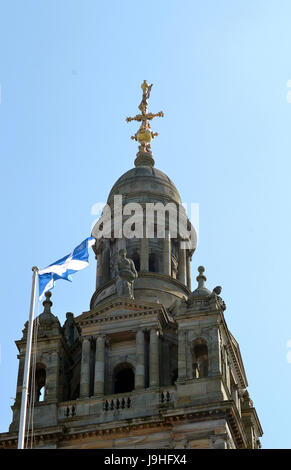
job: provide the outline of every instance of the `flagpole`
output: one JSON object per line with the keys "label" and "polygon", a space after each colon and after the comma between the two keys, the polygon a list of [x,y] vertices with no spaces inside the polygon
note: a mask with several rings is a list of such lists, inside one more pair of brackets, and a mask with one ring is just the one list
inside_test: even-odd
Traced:
{"label": "flagpole", "polygon": [[33,273],[32,286],[30,306],[30,310],[28,327],[25,359],[25,363],[23,380],[22,393],[20,415],[19,429],[18,440],[18,449],[23,449],[24,447],[26,420],[27,409],[28,391],[30,371],[31,354],[32,342],[32,337],[34,317],[35,304],[36,290],[38,275],[39,268],[35,266],[32,269]]}

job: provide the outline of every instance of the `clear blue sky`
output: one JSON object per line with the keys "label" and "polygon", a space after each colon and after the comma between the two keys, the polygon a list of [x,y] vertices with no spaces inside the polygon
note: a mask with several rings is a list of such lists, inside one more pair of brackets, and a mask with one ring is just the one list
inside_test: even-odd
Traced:
{"label": "clear blue sky", "polygon": [[[112,1],[2,0],[0,12],[0,63],[1,103],[0,107],[1,203],[1,302],[0,431],[7,431],[12,415],[10,410],[15,394],[18,363],[14,340],[21,338],[23,325],[28,318],[32,265],[44,267],[65,255],[89,234],[94,217],[90,211],[94,203],[106,200],[110,188],[119,176],[133,166],[136,144],[129,139],[137,126],[125,123],[125,117],[136,113],[140,98],[140,84],[145,79],[154,84],[151,96],[151,110],[156,112],[162,109],[166,117],[154,121],[153,129],[161,133],[152,145],[157,167],[169,175],[176,185],[184,202],[198,202],[200,206],[200,228],[199,245],[192,262],[192,277],[194,281],[199,264],[205,265],[208,288],[223,285],[222,295],[227,305],[226,318],[229,327],[239,342],[249,383],[249,390],[264,429],[263,448],[290,448],[291,390],[291,364],[287,360],[287,341],[291,339],[290,290],[290,240],[291,106],[287,98],[287,83],[291,78],[291,4],[289,0],[206,0]],[[95,282],[95,261],[92,255],[90,267],[75,276],[72,284],[60,281],[53,291],[53,311],[63,323],[67,310],[78,314],[88,309]]]}

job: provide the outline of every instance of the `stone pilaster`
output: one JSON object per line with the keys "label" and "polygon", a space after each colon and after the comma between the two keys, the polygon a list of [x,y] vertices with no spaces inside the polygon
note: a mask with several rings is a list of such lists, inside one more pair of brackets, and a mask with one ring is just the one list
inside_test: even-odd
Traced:
{"label": "stone pilaster", "polygon": [[105,337],[103,336],[98,336],[96,340],[96,345],[95,366],[94,389],[94,395],[96,396],[100,396],[104,395],[104,370],[105,348]]}
{"label": "stone pilaster", "polygon": [[191,347],[188,341],[186,345],[186,353],[187,361],[186,365],[187,373],[187,377],[188,379],[192,379],[193,377],[193,369],[192,360]]}
{"label": "stone pilaster", "polygon": [[186,265],[186,250],[181,248],[179,248],[179,252],[178,269],[178,280],[184,284],[185,285],[187,284]]}
{"label": "stone pilaster", "polygon": [[182,381],[186,379],[187,378],[186,361],[186,332],[184,331],[179,331],[178,336],[178,381]]}
{"label": "stone pilaster", "polygon": [[149,383],[150,387],[158,387],[159,385],[159,341],[158,332],[156,328],[152,328],[150,331],[150,352]]}
{"label": "stone pilaster", "polygon": [[138,330],[136,334],[136,364],[135,385],[135,389],[144,389],[145,385],[145,348],[144,331],[140,330]]}
{"label": "stone pilaster", "polygon": [[25,355],[23,354],[21,354],[18,356],[19,360],[19,364],[18,373],[17,384],[16,399],[16,403],[20,405],[21,404],[22,392],[23,380],[25,361]]}
{"label": "stone pilaster", "polygon": [[163,339],[162,344],[162,363],[163,365],[161,373],[162,373],[162,384],[165,385],[170,385],[170,351],[169,342]]}
{"label": "stone pilaster", "polygon": [[80,385],[80,398],[82,398],[89,397],[90,375],[90,352],[91,346],[90,339],[86,338],[84,338],[82,344],[82,355],[81,362]]}
{"label": "stone pilaster", "polygon": [[165,238],[163,241],[163,273],[170,276],[171,274],[171,241],[169,232],[166,232],[165,234]]}
{"label": "stone pilaster", "polygon": [[102,253],[100,252],[96,255],[97,263],[97,267],[96,284],[96,289],[100,287],[102,284]]}
{"label": "stone pilaster", "polygon": [[209,376],[218,375],[222,373],[221,354],[221,350],[220,337],[218,328],[214,327],[211,331],[209,335],[208,344],[208,374]]}
{"label": "stone pilaster", "polygon": [[56,352],[51,353],[47,364],[46,365],[46,371],[45,394],[45,401],[58,401],[59,381],[59,376],[60,362],[59,351],[54,351]]}
{"label": "stone pilaster", "polygon": [[191,291],[191,270],[190,255],[188,255],[186,261],[186,268],[187,282],[187,286]]}
{"label": "stone pilaster", "polygon": [[148,239],[146,238],[146,234],[144,231],[144,235],[141,239],[140,259],[140,270],[143,271],[149,271],[149,258]]}
{"label": "stone pilaster", "polygon": [[117,257],[119,253],[119,250],[123,249],[126,250],[126,240],[124,238],[121,238],[117,239]]}

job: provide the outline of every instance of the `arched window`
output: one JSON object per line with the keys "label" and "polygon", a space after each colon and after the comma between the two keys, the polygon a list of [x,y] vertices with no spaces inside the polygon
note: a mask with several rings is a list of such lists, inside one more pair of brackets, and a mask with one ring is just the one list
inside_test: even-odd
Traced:
{"label": "arched window", "polygon": [[44,401],[45,397],[46,374],[46,370],[44,365],[39,363],[37,365],[36,363],[35,382],[35,398],[36,402],[39,402]]}
{"label": "arched window", "polygon": [[120,364],[115,367],[114,372],[114,378],[113,382],[114,388],[114,392],[115,394],[120,393],[125,393],[134,390],[135,382],[135,377],[132,365],[126,362]]}
{"label": "arched window", "polygon": [[171,385],[174,385],[177,380],[178,376],[178,370],[177,368],[173,370],[171,374]]}
{"label": "arched window", "polygon": [[140,255],[136,252],[132,254],[131,258],[133,261],[135,265],[136,270],[139,272],[140,270]]}
{"label": "arched window", "polygon": [[75,399],[79,398],[80,394],[80,384],[77,384],[75,387],[71,396],[71,400],[77,400]]}
{"label": "arched window", "polygon": [[155,253],[151,253],[149,256],[149,271],[152,272],[157,272],[159,271],[159,267],[158,258],[156,254]]}
{"label": "arched window", "polygon": [[192,364],[193,378],[202,378],[208,376],[208,349],[206,341],[200,338],[194,341],[192,348]]}

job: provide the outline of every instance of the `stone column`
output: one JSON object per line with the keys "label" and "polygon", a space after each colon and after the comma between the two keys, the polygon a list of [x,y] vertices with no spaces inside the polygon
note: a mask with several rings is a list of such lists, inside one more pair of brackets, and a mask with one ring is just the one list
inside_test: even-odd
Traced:
{"label": "stone column", "polygon": [[186,250],[184,249],[179,248],[179,252],[178,269],[178,280],[184,284],[185,285],[187,284],[186,269]]}
{"label": "stone column", "polygon": [[81,363],[80,384],[80,398],[82,398],[89,397],[90,375],[90,350],[91,346],[90,341],[88,338],[84,338],[82,344],[82,354]]}
{"label": "stone column", "polygon": [[103,244],[101,268],[102,270],[102,285],[110,280],[110,246],[109,241],[110,240],[106,239]]}
{"label": "stone column", "polygon": [[169,342],[163,339],[162,344],[162,363],[163,365],[161,373],[162,375],[161,382],[162,380],[162,385],[171,385],[170,368],[170,351]]}
{"label": "stone column", "polygon": [[140,270],[143,271],[149,271],[149,257],[148,240],[146,237],[146,235],[144,231],[144,236],[141,240],[140,259]]}
{"label": "stone column", "polygon": [[94,395],[96,396],[100,396],[104,395],[104,369],[105,347],[105,337],[103,336],[98,336],[96,340],[96,345],[95,366],[94,389]]}
{"label": "stone column", "polygon": [[193,377],[193,368],[192,359],[191,348],[188,342],[187,342],[186,346],[187,362],[187,377],[188,379],[192,379]]}
{"label": "stone column", "polygon": [[165,233],[165,238],[163,242],[163,273],[167,275],[171,276],[171,244],[170,233],[168,232]]}
{"label": "stone column", "polygon": [[190,259],[190,255],[188,255],[187,258],[186,264],[187,280],[187,285],[190,290],[191,290],[191,268]]}
{"label": "stone column", "polygon": [[96,256],[97,262],[97,267],[96,284],[96,289],[99,288],[102,284],[102,253],[99,252]]}
{"label": "stone column", "polygon": [[145,348],[144,331],[140,330],[138,330],[136,334],[136,364],[135,385],[135,389],[144,389],[145,385]]}
{"label": "stone column", "polygon": [[23,380],[25,361],[25,355],[26,354],[22,353],[21,354],[17,356],[19,360],[19,365],[17,382],[16,401],[17,403],[21,404],[22,392]]}
{"label": "stone column", "polygon": [[227,449],[228,447],[228,437],[226,433],[221,435],[215,436],[212,440],[212,445],[211,447],[215,449]]}
{"label": "stone column", "polygon": [[120,238],[118,239],[117,240],[117,257],[119,254],[119,250],[124,249],[126,250],[126,240],[124,238]]}
{"label": "stone column", "polygon": [[184,331],[179,331],[178,336],[178,381],[182,381],[186,379],[187,375],[186,364],[186,332]]}
{"label": "stone column", "polygon": [[60,363],[59,352],[57,350],[51,353],[48,361],[46,365],[46,371],[45,392],[45,401],[57,401],[59,393],[59,375]]}
{"label": "stone column", "polygon": [[156,328],[152,328],[150,331],[150,345],[149,378],[149,383],[150,387],[158,387],[159,385],[159,338],[157,334],[158,333]]}

